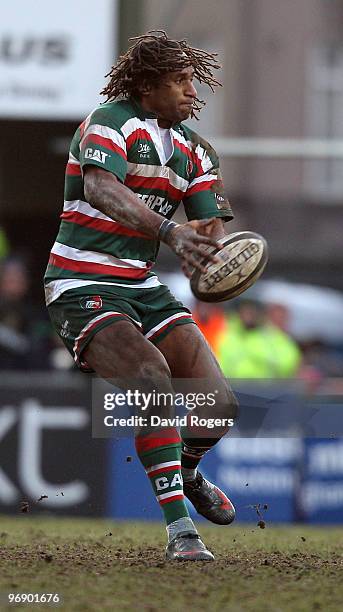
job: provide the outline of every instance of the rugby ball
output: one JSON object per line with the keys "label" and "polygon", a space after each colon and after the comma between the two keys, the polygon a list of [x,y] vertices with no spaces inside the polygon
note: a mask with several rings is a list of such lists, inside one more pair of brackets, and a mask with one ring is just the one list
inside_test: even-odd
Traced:
{"label": "rugby ball", "polygon": [[248,231],[243,231],[228,235],[218,241],[221,245],[220,249],[211,247],[208,249],[220,257],[221,261],[217,263],[207,263],[205,273],[198,270],[194,271],[190,280],[190,287],[195,297],[201,301],[210,302],[217,302],[231,299],[238,296],[255,283],[262,273],[268,261],[268,249],[266,241],[261,235]]}

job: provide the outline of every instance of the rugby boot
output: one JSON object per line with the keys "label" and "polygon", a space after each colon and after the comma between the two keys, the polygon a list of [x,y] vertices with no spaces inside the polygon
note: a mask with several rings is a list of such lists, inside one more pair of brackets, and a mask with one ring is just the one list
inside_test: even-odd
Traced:
{"label": "rugby boot", "polygon": [[215,556],[206,548],[199,535],[193,532],[181,532],[170,542],[166,548],[166,560],[176,560],[181,561],[185,560],[190,561],[213,561]]}
{"label": "rugby boot", "polygon": [[227,525],[234,521],[235,515],[235,509],[232,503],[222,491],[216,486],[205,479],[200,472],[197,472],[196,479],[189,481],[184,481],[183,486],[183,490],[185,495],[191,502],[198,513],[214,523],[222,525]]}

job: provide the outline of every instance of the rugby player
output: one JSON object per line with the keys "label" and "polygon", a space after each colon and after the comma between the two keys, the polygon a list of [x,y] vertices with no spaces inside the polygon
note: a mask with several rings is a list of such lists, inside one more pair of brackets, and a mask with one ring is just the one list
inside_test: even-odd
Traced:
{"label": "rugby player", "polygon": [[[133,44],[111,69],[108,83],[102,92],[107,100],[93,111],[78,128],[71,143],[65,181],[65,199],[58,236],[52,248],[45,278],[46,301],[53,324],[81,370],[106,378],[126,379],[130,376],[144,380],[145,389],[172,393],[172,377],[213,379],[218,392],[216,404],[200,415],[230,419],[236,416],[236,401],[207,343],[187,310],[158,279],[152,270],[161,241],[179,256],[184,273],[189,276],[193,267],[203,269],[200,260],[210,261],[216,259],[207,252],[224,234],[224,222],[232,219],[232,211],[224,193],[217,155],[210,145],[181,122],[196,115],[204,103],[197,98],[194,80],[207,84],[213,90],[219,83],[214,76],[214,70],[219,68],[215,54],[191,47],[185,40],[171,40],[164,31],[154,31],[130,40]],[[181,436],[174,427],[140,431],[136,436],[136,448],[166,519],[168,538],[166,559],[210,560],[214,558],[200,538],[185,504],[185,496],[191,501],[198,512],[214,523],[225,525],[234,520],[235,510],[227,496],[214,485],[205,480],[197,468],[202,457],[229,429],[222,427],[209,433],[181,428]],[[170,220],[182,201],[189,222],[178,224]]]}

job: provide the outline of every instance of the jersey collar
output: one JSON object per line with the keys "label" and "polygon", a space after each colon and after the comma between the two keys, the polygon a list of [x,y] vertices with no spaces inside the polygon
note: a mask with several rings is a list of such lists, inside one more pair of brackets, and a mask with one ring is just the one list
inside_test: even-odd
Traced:
{"label": "jersey collar", "polygon": [[[136,98],[132,97],[131,96],[130,101],[135,110],[136,114],[141,120],[150,119],[156,119],[157,121],[158,117],[157,114],[149,111],[147,111],[142,107],[140,103]],[[172,124],[171,128],[175,129],[182,125],[181,124],[180,122],[175,122],[177,123]]]}

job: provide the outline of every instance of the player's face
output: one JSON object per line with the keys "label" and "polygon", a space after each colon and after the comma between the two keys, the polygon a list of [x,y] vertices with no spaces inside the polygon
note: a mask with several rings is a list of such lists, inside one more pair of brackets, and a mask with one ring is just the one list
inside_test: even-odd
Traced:
{"label": "player's face", "polygon": [[171,72],[163,77],[158,85],[151,88],[148,93],[143,95],[143,102],[145,107],[157,114],[160,127],[168,127],[173,123],[185,120],[190,116],[197,93],[193,82],[194,76],[194,69],[190,66],[179,71]]}

